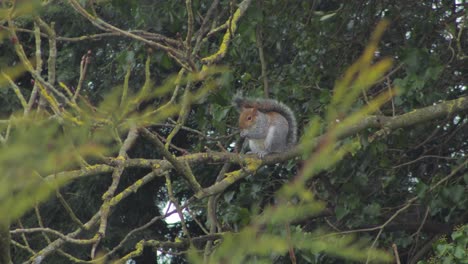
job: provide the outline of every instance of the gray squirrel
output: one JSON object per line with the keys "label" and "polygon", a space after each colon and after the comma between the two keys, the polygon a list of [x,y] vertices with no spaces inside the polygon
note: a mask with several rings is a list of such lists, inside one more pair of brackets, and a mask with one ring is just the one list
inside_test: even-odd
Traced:
{"label": "gray squirrel", "polygon": [[284,104],[276,100],[272,99],[249,98],[237,96],[232,101],[240,113],[239,120],[240,136],[248,139],[249,146],[251,151],[248,153],[255,153],[261,158],[270,153],[286,151],[296,143],[297,139],[297,124],[295,116],[291,109]]}

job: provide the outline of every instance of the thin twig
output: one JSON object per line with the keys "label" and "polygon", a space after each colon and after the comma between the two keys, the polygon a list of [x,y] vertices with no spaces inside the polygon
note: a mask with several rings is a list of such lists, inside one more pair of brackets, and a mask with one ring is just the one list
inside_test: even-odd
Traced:
{"label": "thin twig", "polygon": [[397,246],[394,242],[392,245],[393,251],[395,255],[396,264],[401,264],[397,248]]}
{"label": "thin twig", "polygon": [[80,73],[79,80],[77,85],[76,90],[73,96],[72,101],[75,102],[81,90],[87,71],[88,66],[90,62],[91,51],[89,50],[84,56],[83,54],[80,64]]}
{"label": "thin twig", "polygon": [[83,224],[76,215],[73,210],[61,194],[59,190],[57,188],[56,193],[56,197],[57,197],[59,201],[65,209],[65,210],[68,214],[72,220],[74,222],[80,227],[84,229],[84,225]]}
{"label": "thin twig", "polygon": [[193,35],[194,27],[194,20],[192,4],[192,0],[186,0],[187,20],[187,34],[185,42],[186,50],[186,54],[187,60],[190,60],[192,48],[191,43]]}
{"label": "thin twig", "polygon": [[[35,48],[35,53],[36,71],[38,75],[42,72],[42,68],[43,64],[42,57],[41,38],[40,34],[41,34],[39,25],[35,21],[34,26]],[[34,82],[33,89],[30,96],[28,103],[28,105],[24,112],[24,115],[27,116],[32,109],[33,106],[36,100],[38,93],[38,86],[36,82]]]}
{"label": "thin twig", "polygon": [[391,168],[395,169],[415,163],[422,159],[429,158],[443,159],[448,160],[455,160],[458,158],[446,157],[434,155],[424,155],[426,156],[421,156],[414,160],[401,164],[394,166]]}
{"label": "thin twig", "polygon": [[[261,63],[261,70],[262,74],[261,77],[263,80],[263,84],[264,96],[265,98],[269,98],[269,88],[267,72],[267,67],[265,59],[263,44],[263,30],[262,25],[260,22],[256,27],[256,43],[259,54],[259,58]],[[263,1],[259,1],[258,0],[257,5],[260,11],[262,8]]]}
{"label": "thin twig", "polygon": [[172,203],[175,207],[178,215],[181,222],[182,229],[186,237],[189,239],[189,240],[191,244],[191,236],[186,225],[185,217],[184,216],[180,205],[179,204],[178,200],[175,198],[172,186],[172,183],[170,179],[169,173],[165,173],[166,182],[166,186],[168,191],[169,198]]}

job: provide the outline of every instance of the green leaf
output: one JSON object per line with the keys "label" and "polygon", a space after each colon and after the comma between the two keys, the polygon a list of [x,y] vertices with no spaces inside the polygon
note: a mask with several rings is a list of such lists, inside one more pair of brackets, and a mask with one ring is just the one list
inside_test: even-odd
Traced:
{"label": "green leaf", "polygon": [[453,257],[449,256],[447,257],[445,257],[442,263],[445,264],[454,264],[453,259]]}
{"label": "green leaf", "polygon": [[456,240],[463,237],[464,236],[463,231],[463,229],[456,231],[451,234],[451,238],[454,240]]}
{"label": "green leaf", "polygon": [[241,75],[241,80],[245,83],[251,80],[252,79],[252,75],[249,73],[245,72],[245,73]]}
{"label": "green leaf", "polygon": [[239,208],[237,212],[237,214],[238,220],[241,225],[242,226],[246,226],[250,221],[250,215],[251,217],[250,211],[246,208]]}
{"label": "green leaf", "polygon": [[173,66],[173,60],[169,58],[169,56],[165,53],[161,56],[160,65],[166,69],[171,69]]}
{"label": "green leaf", "polygon": [[452,201],[456,203],[460,202],[464,197],[465,199],[465,189],[463,186],[459,185],[453,185],[455,186],[451,186],[448,190],[450,192],[450,196],[449,196]]}
{"label": "green leaf", "polygon": [[235,192],[234,191],[231,191],[224,193],[224,201],[229,204],[232,200],[234,196]]}
{"label": "green leaf", "polygon": [[335,208],[335,212],[337,219],[337,220],[341,220],[344,217],[349,213],[349,210],[347,208],[340,206],[336,206]]}
{"label": "green leaf", "polygon": [[465,246],[461,245],[457,245],[455,248],[454,252],[453,254],[455,258],[462,260],[468,260],[467,252],[466,245]]}
{"label": "green leaf", "polygon": [[330,102],[331,98],[331,94],[329,90],[322,90],[320,93],[319,99],[320,103],[324,104],[328,104]]}
{"label": "green leaf", "polygon": [[446,244],[438,244],[436,247],[437,254],[440,255],[445,255],[445,253],[446,253],[448,249],[448,245]]}
{"label": "green leaf", "polygon": [[425,197],[426,193],[429,188],[423,181],[419,180],[417,184],[416,185],[416,192],[418,196],[418,197],[422,198]]}
{"label": "green leaf", "polygon": [[214,104],[212,106],[212,113],[213,117],[216,122],[220,122],[226,118],[226,116],[231,109],[231,107],[222,106]]}
{"label": "green leaf", "polygon": [[368,215],[372,216],[376,216],[380,214],[381,207],[380,205],[376,203],[372,203],[364,208],[363,212]]}

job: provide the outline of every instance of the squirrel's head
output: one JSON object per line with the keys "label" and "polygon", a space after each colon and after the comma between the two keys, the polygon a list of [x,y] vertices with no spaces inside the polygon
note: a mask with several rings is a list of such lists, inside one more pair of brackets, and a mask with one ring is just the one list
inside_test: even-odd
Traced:
{"label": "squirrel's head", "polygon": [[239,118],[239,128],[242,130],[247,129],[253,126],[256,122],[256,121],[258,114],[258,110],[255,108],[242,108]]}

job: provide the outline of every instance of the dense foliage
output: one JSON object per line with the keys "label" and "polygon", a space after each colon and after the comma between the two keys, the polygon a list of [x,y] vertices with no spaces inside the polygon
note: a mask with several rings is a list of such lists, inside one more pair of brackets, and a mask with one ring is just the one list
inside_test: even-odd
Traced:
{"label": "dense foliage", "polygon": [[[73,1],[17,1],[1,1],[0,50],[0,193],[0,262],[11,258],[14,263],[71,263],[116,261],[142,263],[242,263],[341,263],[399,261],[403,263],[464,263],[468,257],[467,135],[468,28],[467,4],[462,1],[324,1],[151,1],[145,0]],[[302,140],[296,149],[261,160],[241,154],[237,127],[237,114],[230,101],[237,94],[280,99],[296,113]],[[174,224],[167,220],[169,215],[180,217]]]}

